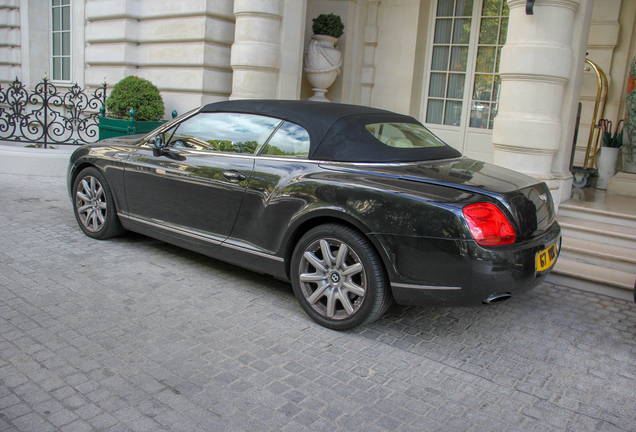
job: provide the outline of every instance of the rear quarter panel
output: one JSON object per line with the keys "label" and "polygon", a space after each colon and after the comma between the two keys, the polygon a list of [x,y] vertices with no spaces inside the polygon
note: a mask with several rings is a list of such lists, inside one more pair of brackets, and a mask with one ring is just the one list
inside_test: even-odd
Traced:
{"label": "rear quarter panel", "polygon": [[428,243],[430,251],[446,250],[459,261],[463,241],[471,237],[459,216],[463,205],[483,198],[478,194],[447,187],[412,182],[389,176],[326,170],[314,163],[291,161],[282,162],[278,161],[257,160],[252,178],[230,240],[267,253],[272,253],[281,257],[288,257],[296,240],[309,228],[324,221],[340,220],[356,227],[367,235],[379,251],[390,274],[395,276],[399,271],[396,262],[397,255],[408,247],[409,242]]}

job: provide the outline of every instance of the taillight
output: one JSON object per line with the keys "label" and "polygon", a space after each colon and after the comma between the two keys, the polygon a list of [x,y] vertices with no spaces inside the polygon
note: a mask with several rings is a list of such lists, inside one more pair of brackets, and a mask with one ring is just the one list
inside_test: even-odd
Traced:
{"label": "taillight", "polygon": [[463,212],[475,242],[484,246],[491,246],[511,244],[515,241],[516,235],[510,222],[500,209],[491,203],[478,203],[465,206]]}

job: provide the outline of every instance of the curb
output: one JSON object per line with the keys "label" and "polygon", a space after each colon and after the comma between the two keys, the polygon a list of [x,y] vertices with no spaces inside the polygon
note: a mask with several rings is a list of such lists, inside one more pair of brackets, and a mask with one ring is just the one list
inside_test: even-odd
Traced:
{"label": "curb", "polygon": [[53,177],[65,177],[68,166],[70,156],[77,147],[68,145],[61,146],[52,149],[30,148],[6,145],[0,145],[0,173],[11,174],[33,175]]}

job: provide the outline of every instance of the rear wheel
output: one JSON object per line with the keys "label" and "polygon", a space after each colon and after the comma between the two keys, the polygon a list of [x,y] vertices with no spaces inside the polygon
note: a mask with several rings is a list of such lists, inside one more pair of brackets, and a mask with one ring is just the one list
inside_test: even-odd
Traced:
{"label": "rear wheel", "polygon": [[362,234],[354,229],[338,224],[326,224],[317,227],[306,233],[297,244],[292,257],[291,274],[294,292],[301,306],[310,317],[323,326],[337,330],[346,330],[377,319],[388,309],[392,302],[391,294],[383,264],[369,240]]}
{"label": "rear wheel", "polygon": [[125,230],[122,226],[117,216],[114,202],[112,194],[108,184],[104,176],[95,168],[92,167],[82,170],[75,180],[73,188],[73,202],[75,217],[80,227],[87,236],[97,239],[105,239],[121,235]]}

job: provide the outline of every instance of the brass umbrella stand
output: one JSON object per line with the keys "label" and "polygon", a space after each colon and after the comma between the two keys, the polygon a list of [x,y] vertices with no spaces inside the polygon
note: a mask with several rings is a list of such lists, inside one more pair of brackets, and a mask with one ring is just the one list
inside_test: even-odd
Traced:
{"label": "brass umbrella stand", "polygon": [[574,174],[573,186],[579,188],[589,185],[591,178],[597,171],[595,167],[598,150],[602,144],[601,137],[601,119],[603,119],[608,91],[608,84],[606,75],[600,67],[589,59],[586,59],[586,63],[590,65],[585,71],[594,70],[597,77],[598,87],[588,139],[585,157],[582,167],[574,166],[574,159],[578,134],[578,123],[580,119],[581,104],[579,104],[579,112],[577,118],[577,131],[574,137],[570,163],[570,171]]}

